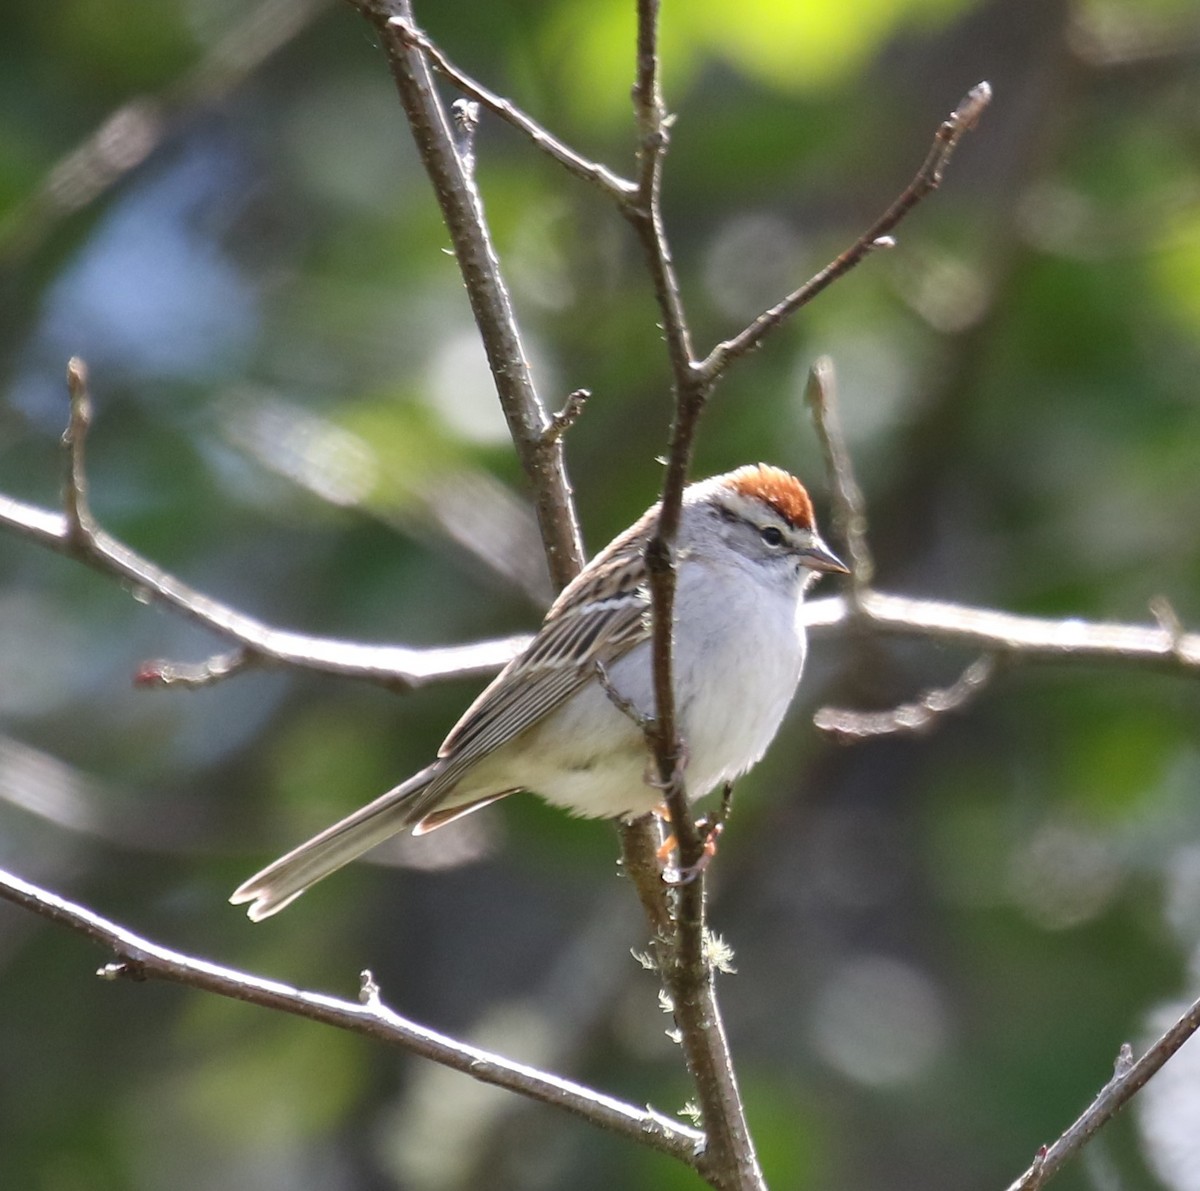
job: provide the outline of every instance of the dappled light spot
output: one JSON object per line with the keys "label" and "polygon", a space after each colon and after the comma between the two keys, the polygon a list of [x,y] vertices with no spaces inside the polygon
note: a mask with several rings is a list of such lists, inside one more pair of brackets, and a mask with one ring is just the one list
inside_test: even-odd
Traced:
{"label": "dappled light spot", "polygon": [[1098,831],[1062,819],[1044,823],[1013,855],[1008,878],[1009,897],[1035,922],[1046,929],[1059,930],[1076,927],[1095,918],[1104,911],[1118,891],[1124,875],[1124,868],[1109,839]]}
{"label": "dappled light spot", "polygon": [[850,959],[834,970],[818,995],[810,1027],[813,1044],[828,1064],[855,1082],[877,1087],[897,1086],[921,1079],[941,1054],[947,1043],[948,1024],[941,994],[928,976],[907,964],[884,956],[863,954]]}

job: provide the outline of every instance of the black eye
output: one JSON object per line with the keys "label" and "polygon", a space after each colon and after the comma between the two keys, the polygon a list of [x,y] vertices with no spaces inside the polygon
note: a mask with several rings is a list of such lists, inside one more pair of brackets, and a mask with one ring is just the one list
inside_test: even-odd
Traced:
{"label": "black eye", "polygon": [[768,546],[777,547],[784,543],[784,534],[778,527],[771,525],[760,527],[760,534],[762,539]]}

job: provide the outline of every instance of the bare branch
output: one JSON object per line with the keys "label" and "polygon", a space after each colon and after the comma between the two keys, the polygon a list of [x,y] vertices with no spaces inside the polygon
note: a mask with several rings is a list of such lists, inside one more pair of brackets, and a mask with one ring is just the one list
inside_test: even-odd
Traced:
{"label": "bare branch", "polygon": [[556,587],[563,587],[583,566],[583,552],[560,442],[546,450],[542,438],[551,421],[535,389],[510,300],[489,233],[479,192],[456,147],[448,115],[433,84],[423,51],[408,34],[415,28],[409,0],[350,0],[378,29],[404,111],[448,230],[514,446],[531,485],[550,571]]}
{"label": "bare branch", "polygon": [[938,601],[910,598],[872,590],[864,593],[860,613],[856,613],[840,596],[809,601],[804,606],[805,624],[811,629],[821,630],[844,626],[857,614],[865,624],[882,633],[958,644],[1015,659],[1062,661],[1082,660],[1140,666],[1168,672],[1195,673],[1200,669],[1200,632],[1176,634],[1158,627],[1067,619],[1060,620],[1032,617]]}
{"label": "bare branch", "polygon": [[543,446],[555,445],[574,425],[582,415],[592,394],[589,390],[581,388],[572,392],[567,398],[562,409],[552,415],[550,423],[543,435]]}
{"label": "bare branch", "polygon": [[525,647],[529,637],[513,637],[457,646],[421,648],[391,645],[369,645],[351,641],[314,637],[274,628],[193,589],[128,548],[93,523],[83,536],[73,535],[68,517],[0,495],[0,526],[128,584],[136,598],[158,602],[182,612],[185,617],[242,646],[247,654],[244,664],[284,664],[331,674],[362,679],[406,691],[439,680],[492,675]]}
{"label": "bare branch", "polygon": [[191,689],[214,684],[253,666],[255,661],[255,655],[246,649],[240,647],[233,650],[211,656],[203,662],[191,664],[155,659],[142,663],[134,677],[135,685],[144,687],[175,686]]}
{"label": "bare branch", "polygon": [[636,193],[635,185],[602,165],[587,159],[556,137],[526,113],[506,99],[498,95],[457,68],[428,36],[407,18],[393,17],[390,23],[409,44],[420,51],[437,72],[465,94],[523,133],[541,150],[574,175],[619,201]]}
{"label": "bare branch", "polygon": [[1053,1145],[1041,1149],[1025,1174],[1011,1184],[1008,1191],[1037,1191],[1081,1148],[1130,1101],[1200,1027],[1200,1000],[1196,1000],[1135,1062],[1128,1044],[1122,1046],[1114,1066],[1114,1074],[1087,1108]]}
{"label": "bare branch", "polygon": [[995,659],[988,654],[969,665],[956,682],[948,687],[926,691],[914,702],[903,704],[890,710],[877,712],[863,712],[829,707],[818,710],[814,717],[814,724],[819,729],[842,741],[850,741],[891,734],[918,734],[929,730],[939,718],[949,712],[961,710],[983,690],[995,673]]}
{"label": "bare branch", "polygon": [[[647,734],[671,816],[681,871],[697,871],[699,878],[670,890],[670,927],[654,939],[658,965],[671,1004],[708,1139],[700,1172],[714,1187],[740,1191],[765,1187],[749,1131],[715,992],[713,969],[705,949],[705,883],[701,862],[706,842],[693,817],[686,790],[686,744],[679,737],[674,696],[672,637],[676,583],[674,548],[698,424],[712,386],[696,369],[691,336],[661,211],[662,164],[669,142],[670,120],[661,94],[658,43],[659,0],[637,0],[637,59],[634,103],[639,135],[639,182],[637,195],[621,208],[642,247],[654,289],[671,366],[675,408],[657,526],[646,550],[652,613],[652,662],[655,699],[652,729]],[[649,824],[641,823],[623,830],[623,857],[651,922],[662,926],[655,910],[662,900],[662,875],[646,854],[654,852]]]}
{"label": "bare branch", "polygon": [[[490,675],[516,655],[529,638],[514,637],[461,646],[421,649],[312,637],[271,627],[188,587],[94,525],[85,541],[72,540],[66,516],[0,495],[0,527],[130,584],[133,592],[182,612],[187,618],[246,648],[248,662],[285,664],[407,689],[444,679]],[[864,594],[862,613],[865,623],[883,633],[956,643],[1016,658],[1110,662],[1177,672],[1194,672],[1200,668],[1200,633],[1183,631],[1176,621],[1174,627],[1035,618],[946,602],[916,599],[873,590]],[[851,615],[846,601],[836,597],[806,602],[806,624],[817,631],[844,627]]]}
{"label": "bare branch", "polygon": [[696,367],[709,383],[724,372],[733,360],[757,348],[769,333],[806,305],[831,284],[856,266],[874,249],[894,244],[888,235],[919,202],[941,184],[944,171],[961,137],[975,126],[991,98],[991,86],[982,81],[969,92],[951,115],[937,130],[929,154],[914,178],[883,215],[848,248],[801,287],[762,314],[736,336],[716,345],[706,359]]}
{"label": "bare branch", "polygon": [[667,134],[670,124],[661,92],[658,44],[660,0],[637,0],[636,76],[633,91],[635,115],[639,133],[639,180],[637,190],[642,205],[648,206],[652,194],[659,186],[661,162],[668,144]]}
{"label": "bare branch", "polygon": [[686,317],[661,216],[660,195],[662,161],[667,148],[669,123],[659,84],[658,35],[659,0],[638,0],[636,78],[632,96],[639,136],[639,183],[636,198],[622,207],[641,243],[661,312],[671,366],[676,409],[657,525],[646,550],[653,624],[652,664],[655,705],[653,715],[646,720],[647,741],[655,758],[683,862],[691,863],[698,859],[700,843],[681,778],[683,746],[678,736],[675,714],[670,631],[674,618],[675,577],[673,551],[696,426],[706,395],[692,385],[692,348]]}
{"label": "bare branch", "polygon": [[633,94],[639,137],[639,184],[636,200],[623,208],[643,248],[660,309],[672,369],[675,409],[657,527],[646,549],[653,622],[653,672],[655,705],[649,742],[654,752],[680,850],[681,864],[696,862],[701,845],[680,776],[683,747],[678,735],[675,712],[671,636],[675,596],[674,543],[679,524],[683,490],[687,481],[696,429],[708,392],[695,384],[691,338],[661,214],[661,177],[670,121],[662,98],[659,77],[658,36],[659,0],[638,0],[636,78]]}
{"label": "bare branch", "polygon": [[867,540],[867,522],[864,497],[856,479],[840,422],[833,362],[828,356],[822,356],[811,367],[805,397],[813,412],[814,421],[823,452],[833,500],[833,522],[839,540],[845,543],[851,569],[850,584],[852,599],[856,602],[873,579],[874,567]]}
{"label": "bare branch", "polygon": [[633,97],[639,137],[639,179],[636,193],[623,204],[622,211],[636,233],[648,265],[662,319],[662,325],[677,391],[677,401],[682,397],[681,384],[691,388],[695,362],[690,332],[661,212],[662,165],[669,145],[669,132],[673,119],[666,111],[659,80],[658,35],[659,0],[638,0],[637,66]]}
{"label": "bare branch", "polygon": [[630,1105],[585,1086],[459,1042],[406,1019],[383,1005],[376,985],[365,973],[357,1002],[301,990],[175,951],[146,939],[85,908],[0,869],[0,897],[81,934],[115,953],[118,959],[98,970],[103,979],[159,979],[302,1017],[386,1043],[564,1111],[695,1166],[704,1136],[654,1110]]}

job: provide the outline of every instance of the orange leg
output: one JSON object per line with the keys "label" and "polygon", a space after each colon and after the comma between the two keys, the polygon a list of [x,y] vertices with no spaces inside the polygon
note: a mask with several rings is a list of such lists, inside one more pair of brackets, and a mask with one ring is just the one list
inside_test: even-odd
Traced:
{"label": "orange leg", "polygon": [[[669,832],[656,852],[656,860],[661,865],[665,865],[671,854],[677,846],[677,840],[674,832]],[[650,812],[662,822],[669,825],[671,821],[670,811],[667,803],[662,803]]]}
{"label": "orange leg", "polygon": [[[680,869],[669,877],[664,873],[664,882],[673,885],[689,884],[706,871],[716,853],[719,839],[724,830],[731,808],[733,783],[726,783],[719,808],[712,816],[701,819],[698,825],[704,833],[703,851],[695,863]],[[676,837],[672,832],[658,850],[656,856],[660,864],[664,864],[677,845]],[[669,812],[665,806],[653,812],[660,818],[669,823]]]}

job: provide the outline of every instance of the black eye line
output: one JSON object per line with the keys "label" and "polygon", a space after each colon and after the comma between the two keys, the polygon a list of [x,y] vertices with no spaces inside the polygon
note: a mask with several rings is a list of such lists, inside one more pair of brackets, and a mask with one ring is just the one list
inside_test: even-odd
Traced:
{"label": "black eye line", "polygon": [[[766,544],[774,548],[784,545],[786,541],[786,534],[778,527],[770,524],[763,526],[754,526],[762,539]],[[746,525],[746,518],[723,505],[718,504],[714,507],[719,517],[729,523]]]}

